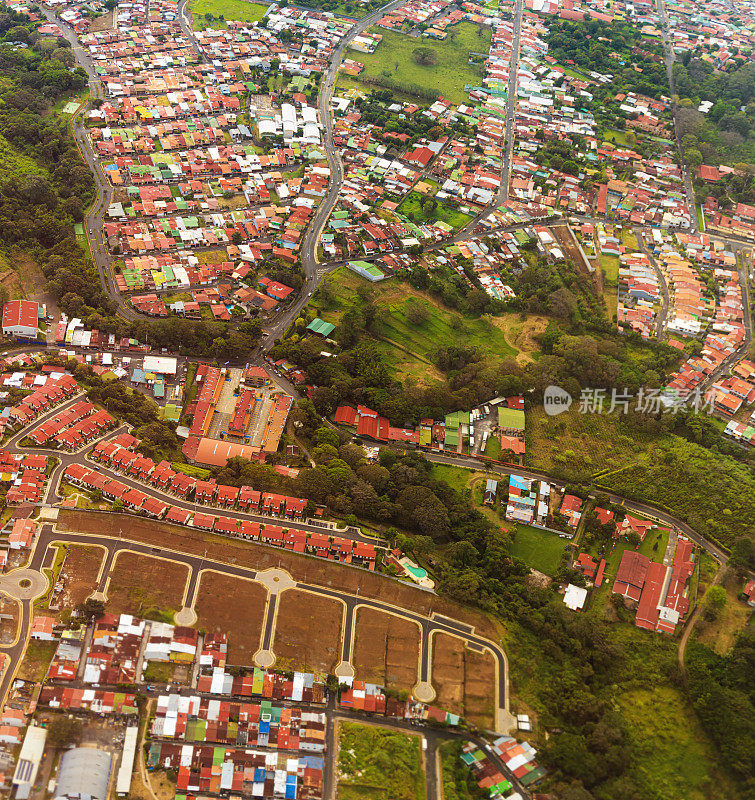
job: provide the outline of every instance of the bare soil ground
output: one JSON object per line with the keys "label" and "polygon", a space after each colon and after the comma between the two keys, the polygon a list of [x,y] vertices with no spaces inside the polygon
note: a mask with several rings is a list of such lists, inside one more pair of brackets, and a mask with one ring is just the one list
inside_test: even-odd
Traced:
{"label": "bare soil ground", "polygon": [[565,256],[577,266],[581,272],[589,274],[589,266],[581,254],[569,230],[567,225],[557,225],[550,228]]}
{"label": "bare soil ground", "polygon": [[547,327],[548,321],[546,317],[531,315],[527,315],[523,321],[518,314],[505,314],[491,318],[492,323],[504,332],[507,342],[519,351],[516,357],[517,364],[531,363],[534,359],[532,354],[539,351],[540,347],[535,337],[543,333]]}
{"label": "bare soil ground", "polygon": [[273,649],[279,661],[277,666],[288,667],[325,674],[331,672],[340,659],[340,640],[343,606],[340,602],[293,589],[280,594],[276,625],[276,632]]}
{"label": "bare soil ground", "polygon": [[380,599],[389,597],[392,603],[426,616],[437,613],[475,626],[476,634],[498,640],[496,629],[492,621],[474,609],[464,607],[409,585],[400,583],[383,575],[353,568],[325,560],[293,553],[284,549],[227,538],[192,529],[128,515],[67,510],[60,511],[58,527],[62,530],[105,535],[118,535],[119,530],[128,531],[129,539],[198,555],[259,570],[274,567],[285,569],[297,581],[354,593],[358,590],[359,596]]}
{"label": "bare soil ground", "polygon": [[58,586],[63,587],[58,599],[59,608],[64,609],[72,609],[86,600],[96,589],[96,581],[102,560],[105,556],[105,551],[98,547],[94,547],[78,545],[69,545],[67,554],[58,577]]}
{"label": "bare soil ground", "polygon": [[111,10],[92,19],[90,23],[90,32],[97,32],[111,30],[113,27],[113,11]]}
{"label": "bare soil ground", "polygon": [[216,573],[204,572],[201,577],[195,608],[198,617],[197,626],[209,632],[224,633],[228,636],[228,648],[227,661],[229,665],[248,666],[252,664],[252,657],[259,647],[266,603],[266,591],[260,584]]}
{"label": "bare soil ground", "polygon": [[420,636],[418,627],[413,623],[390,614],[360,607],[357,613],[353,665],[358,679],[376,683],[390,688],[408,691],[417,683]]}
{"label": "bare soil ground", "polygon": [[171,613],[180,609],[188,572],[185,566],[138,554],[120,552],[114,563],[107,591],[108,598],[107,609],[110,613],[131,613],[138,616],[143,615],[151,609]]}
{"label": "bare soil ground", "polygon": [[460,639],[443,634],[436,634],[433,638],[432,661],[432,681],[437,693],[436,704],[443,709],[462,715],[469,721],[481,728],[492,728],[494,721],[494,691],[495,671],[493,659],[488,653],[481,654],[468,649]]}

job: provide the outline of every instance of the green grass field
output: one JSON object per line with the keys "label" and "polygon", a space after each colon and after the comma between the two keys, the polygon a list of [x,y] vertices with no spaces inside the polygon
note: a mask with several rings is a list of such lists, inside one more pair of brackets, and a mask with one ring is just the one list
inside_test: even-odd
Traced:
{"label": "green grass field", "polygon": [[[479,85],[482,79],[478,67],[468,64],[469,53],[488,54],[491,38],[490,29],[476,26],[470,23],[461,23],[450,28],[448,38],[442,41],[410,37],[404,34],[378,29],[370,29],[383,35],[382,41],[373,54],[358,53],[351,56],[365,65],[362,77],[382,78],[393,81],[397,88],[410,94],[418,90],[435,93],[454,103],[464,102],[468,99],[464,89],[465,84]],[[429,47],[435,51],[437,60],[434,65],[423,66],[415,63],[412,52],[419,47]]]}
{"label": "green grass field", "polygon": [[374,800],[424,800],[426,793],[419,737],[377,727],[342,721],[339,728],[338,783],[338,800],[363,800],[368,797]]}
{"label": "green grass field", "polygon": [[[409,376],[420,383],[440,380],[443,376],[432,363],[432,355],[441,346],[457,345],[474,346],[493,363],[515,356],[518,351],[508,343],[504,331],[485,318],[467,318],[442,306],[428,296],[414,290],[406,284],[391,280],[373,285],[376,303],[383,313],[379,344],[398,373]],[[316,292],[311,302],[320,317],[337,325],[342,315],[355,302],[357,286],[364,284],[364,279],[344,267],[329,275],[323,282],[331,299],[323,301],[321,291]],[[412,325],[407,319],[407,300],[426,305],[430,313],[427,321],[420,325]]]}
{"label": "green grass field", "polygon": [[528,525],[516,524],[516,531],[512,547],[512,555],[520,559],[533,569],[551,576],[558,567],[567,544],[566,540],[562,539],[556,535]]}
{"label": "green grass field", "polygon": [[[264,4],[247,2],[243,0],[192,0],[190,7],[193,15],[193,25],[196,30],[201,30],[207,28],[222,29],[226,28],[225,20],[248,22],[261,21],[268,7]],[[215,18],[210,20],[205,18],[204,14],[210,14]],[[222,15],[223,19],[218,19]]]}
{"label": "green grass field", "polygon": [[442,221],[451,226],[455,231],[465,226],[470,221],[471,217],[438,201],[436,208],[428,213],[422,208],[423,196],[417,192],[412,192],[407,195],[396,211],[416,223]]}
{"label": "green grass field", "polygon": [[736,793],[724,775],[715,776],[717,769],[717,755],[712,745],[708,743],[695,714],[685,702],[680,691],[671,687],[658,687],[653,689],[637,688],[620,693],[616,701],[628,726],[629,737],[641,755],[636,766],[644,784],[655,789],[655,796],[672,799],[703,800],[736,797]]}

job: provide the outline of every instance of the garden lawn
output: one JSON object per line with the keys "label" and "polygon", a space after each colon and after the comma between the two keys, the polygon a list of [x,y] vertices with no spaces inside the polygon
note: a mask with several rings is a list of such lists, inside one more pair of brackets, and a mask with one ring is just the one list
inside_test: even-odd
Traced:
{"label": "garden lawn", "polygon": [[523,561],[531,568],[548,575],[553,575],[560,564],[567,542],[556,535],[529,525],[517,524],[511,551],[513,556]]}
{"label": "garden lawn", "polygon": [[[479,86],[482,79],[479,67],[468,63],[470,53],[488,54],[491,40],[490,29],[464,22],[450,28],[448,38],[441,42],[423,37],[417,38],[379,28],[370,29],[370,33],[379,33],[384,37],[373,54],[358,53],[354,57],[366,66],[360,78],[386,79],[402,91],[415,95],[417,91],[443,97],[453,103],[460,103],[468,100],[468,94],[463,90],[465,85]],[[412,53],[415,49],[429,47],[436,52],[436,64],[426,66],[415,63]]]}
{"label": "garden lawn", "polygon": [[[207,28],[226,29],[226,20],[230,20],[246,22],[253,22],[262,20],[268,6],[263,4],[246,2],[242,0],[192,0],[190,6],[193,16],[193,25],[196,30],[201,30]],[[212,14],[215,19],[207,20],[205,14]],[[223,19],[217,19],[222,15]]]}
{"label": "garden lawn", "polygon": [[420,737],[374,726],[342,721],[339,726],[338,783],[337,795],[339,800],[421,800],[425,798],[425,780],[422,762]]}

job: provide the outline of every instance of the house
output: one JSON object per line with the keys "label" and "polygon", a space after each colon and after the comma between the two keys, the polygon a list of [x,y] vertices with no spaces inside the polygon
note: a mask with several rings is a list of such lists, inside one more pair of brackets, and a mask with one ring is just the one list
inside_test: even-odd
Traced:
{"label": "house", "polygon": [[564,596],[564,604],[573,611],[580,611],[584,606],[587,596],[587,589],[572,584],[568,584]]}
{"label": "house", "polygon": [[617,573],[612,592],[616,594],[620,594],[631,601],[639,602],[644,586],[650,563],[650,559],[643,555],[631,550],[626,550],[623,554]]}
{"label": "house", "polygon": [[36,523],[28,519],[16,519],[8,539],[9,548],[15,550],[30,548],[36,529]]}
{"label": "house", "polygon": [[2,319],[2,329],[3,335],[27,339],[36,339],[38,331],[39,306],[37,302],[26,300],[10,300],[4,304]]}
{"label": "house", "polygon": [[616,537],[627,536],[631,533],[636,533],[642,542],[647,533],[655,525],[651,521],[639,519],[627,514],[618,527],[614,535]]}
{"label": "house", "polygon": [[53,641],[55,638],[53,632],[56,622],[54,618],[49,616],[36,616],[32,623],[30,635],[33,639],[44,641]]}
{"label": "house", "polygon": [[581,518],[581,508],[583,503],[582,499],[573,495],[565,494],[563,498],[560,510],[561,514],[567,517],[568,523],[571,527],[577,527]]}
{"label": "house", "polygon": [[743,589],[743,593],[745,598],[745,602],[752,608],[755,608],[755,580],[751,579],[746,583]]}

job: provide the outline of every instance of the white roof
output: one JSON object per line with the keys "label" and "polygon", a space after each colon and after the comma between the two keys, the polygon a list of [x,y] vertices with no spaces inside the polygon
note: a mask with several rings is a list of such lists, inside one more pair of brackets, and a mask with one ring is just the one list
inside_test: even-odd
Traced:
{"label": "white roof", "polygon": [[570,584],[568,584],[564,597],[564,603],[572,610],[577,611],[582,609],[585,603],[587,596],[587,589]]}
{"label": "white roof", "polygon": [[149,355],[144,358],[143,368],[145,372],[155,372],[163,374],[175,375],[177,371],[177,359],[173,357],[155,356]]}

